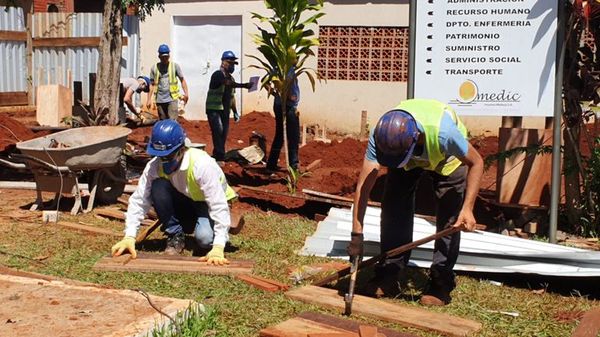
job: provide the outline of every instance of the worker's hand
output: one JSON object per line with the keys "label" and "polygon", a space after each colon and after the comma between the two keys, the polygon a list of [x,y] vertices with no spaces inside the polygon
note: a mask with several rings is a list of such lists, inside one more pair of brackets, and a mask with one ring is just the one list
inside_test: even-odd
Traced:
{"label": "worker's hand", "polygon": [[363,233],[361,233],[351,232],[351,239],[349,244],[346,249],[347,252],[351,259],[355,258],[358,256],[362,256],[363,254],[363,245],[364,237]]}
{"label": "worker's hand", "polygon": [[244,83],[244,87],[247,89],[251,89],[253,85],[253,83],[251,82],[246,82],[248,83]]}
{"label": "worker's hand", "polygon": [[239,122],[240,118],[241,118],[240,114],[236,111],[234,111],[233,114],[234,123],[235,121],[236,123]]}
{"label": "worker's hand", "polygon": [[122,240],[117,243],[111,248],[111,252],[113,257],[120,256],[127,249],[134,259],[138,256],[137,255],[135,248],[136,239],[132,237],[128,236],[125,236]]}
{"label": "worker's hand", "polygon": [[224,246],[222,245],[213,245],[213,247],[209,253],[205,256],[200,258],[199,261],[203,262],[207,262],[209,264],[218,265],[222,266],[223,265],[229,264],[229,262],[224,256]]}
{"label": "worker's hand", "polygon": [[472,211],[463,209],[459,214],[459,215],[456,222],[453,226],[459,228],[464,231],[471,232],[475,230],[476,225],[476,221]]}
{"label": "worker's hand", "polygon": [[189,97],[187,95],[183,95],[182,94],[181,99],[184,103],[185,104],[187,104]]}

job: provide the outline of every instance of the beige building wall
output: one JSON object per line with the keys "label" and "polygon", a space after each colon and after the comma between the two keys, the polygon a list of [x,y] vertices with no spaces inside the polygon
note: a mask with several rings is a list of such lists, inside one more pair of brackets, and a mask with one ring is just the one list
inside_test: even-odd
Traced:
{"label": "beige building wall", "polygon": [[[369,125],[373,126],[381,115],[407,97],[407,83],[399,82],[331,80],[318,83],[314,93],[306,77],[300,77],[301,101],[299,107],[301,115],[301,123],[314,123],[325,124],[328,129],[348,133],[358,133],[360,127],[361,111],[367,110]],[[252,11],[267,15],[271,12],[266,10],[263,1],[171,1],[166,0],[164,13],[157,11],[140,25],[141,70],[142,74],[149,74],[151,65],[157,61],[157,48],[162,42],[171,45],[173,20],[173,16],[209,16],[242,15],[242,38],[241,73],[242,81],[247,81],[251,76],[264,75],[260,70],[248,67],[255,62],[247,54],[259,55],[249,34],[257,32],[255,25],[257,21],[251,19]],[[320,21],[320,25],[347,26],[386,26],[405,27],[409,25],[409,0],[387,1],[368,1],[350,0],[326,2],[324,9],[326,14]],[[497,134],[501,121],[501,117],[462,117],[472,135]],[[272,111],[272,97],[267,97],[265,90],[251,93],[241,89],[243,113],[254,111]],[[543,128],[544,118],[525,118],[523,127]],[[195,74],[186,73],[185,64],[181,64],[184,73],[187,78]],[[190,97],[191,100],[206,100],[204,94],[200,97]],[[313,57],[311,67],[317,69],[317,60]],[[191,37],[189,43],[203,43]],[[219,62],[219,53],[215,58],[215,62]],[[318,27],[313,29],[318,33]]]}

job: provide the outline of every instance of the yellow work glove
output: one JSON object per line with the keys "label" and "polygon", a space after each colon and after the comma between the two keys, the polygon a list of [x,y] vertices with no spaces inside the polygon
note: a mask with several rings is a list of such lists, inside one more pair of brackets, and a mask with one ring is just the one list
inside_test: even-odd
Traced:
{"label": "yellow work glove", "polygon": [[213,247],[209,253],[205,256],[200,258],[199,261],[203,262],[207,262],[208,264],[219,265],[224,265],[229,264],[229,262],[224,256],[224,246],[222,245],[213,245]]}
{"label": "yellow work glove", "polygon": [[112,256],[114,257],[119,256],[126,250],[128,250],[132,256],[132,258],[136,258],[137,254],[135,248],[136,239],[132,237],[126,236],[123,239],[117,243],[111,248]]}

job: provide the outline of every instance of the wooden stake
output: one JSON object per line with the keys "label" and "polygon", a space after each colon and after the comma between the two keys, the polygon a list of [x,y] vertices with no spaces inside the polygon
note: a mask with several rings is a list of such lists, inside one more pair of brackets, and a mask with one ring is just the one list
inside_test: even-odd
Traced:
{"label": "wooden stake", "polygon": [[368,119],[367,112],[366,110],[362,110],[361,115],[361,119],[359,137],[362,139],[366,139],[364,138],[368,137],[368,130],[367,121]]}
{"label": "wooden stake", "polygon": [[301,146],[302,146],[306,145],[307,131],[307,126],[305,123],[302,128],[302,135]]}

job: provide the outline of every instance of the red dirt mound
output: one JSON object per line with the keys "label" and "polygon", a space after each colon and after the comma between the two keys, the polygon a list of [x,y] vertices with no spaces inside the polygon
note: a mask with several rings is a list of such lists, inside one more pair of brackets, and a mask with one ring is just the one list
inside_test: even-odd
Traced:
{"label": "red dirt mound", "polygon": [[12,118],[4,116],[0,116],[0,152],[8,150],[12,146],[18,142],[28,140],[36,137],[35,133],[27,127],[18,121]]}

